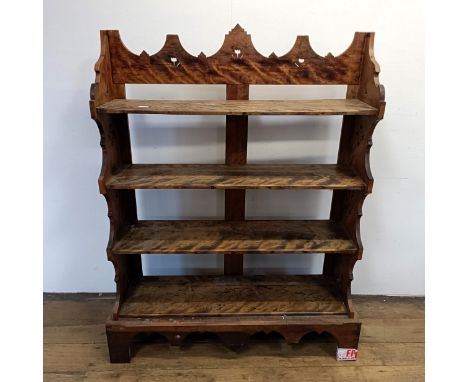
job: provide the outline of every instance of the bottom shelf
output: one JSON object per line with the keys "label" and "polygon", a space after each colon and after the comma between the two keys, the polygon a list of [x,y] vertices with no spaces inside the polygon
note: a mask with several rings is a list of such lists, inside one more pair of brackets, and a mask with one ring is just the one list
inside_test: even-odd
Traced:
{"label": "bottom shelf", "polygon": [[214,316],[278,316],[347,315],[348,311],[344,302],[335,292],[334,284],[321,276],[164,276],[159,277],[145,277],[134,284],[126,299],[121,306],[119,317],[124,318],[189,317],[193,319]]}
{"label": "bottom shelf", "polygon": [[313,332],[318,334],[327,333],[333,336],[337,343],[337,360],[338,358],[338,350],[350,352],[356,357],[360,334],[361,322],[343,315],[299,315],[283,316],[273,315],[267,316],[263,315],[211,316],[200,316],[170,318],[166,317],[109,319],[106,324],[106,332],[110,359],[111,363],[119,363],[130,362],[130,358],[136,354],[135,339],[140,335],[155,333],[165,338],[171,345],[182,346],[192,333],[209,333],[214,334],[228,347],[234,351],[238,351],[247,346],[252,335],[261,332],[268,334],[273,332],[282,336],[287,344],[298,344],[306,334]]}
{"label": "bottom shelf", "polygon": [[361,325],[358,320],[350,317],[344,301],[335,293],[335,284],[322,276],[162,276],[158,277],[143,277],[131,286],[126,298],[120,306],[120,314],[109,319],[106,324],[106,330],[110,360],[114,363],[128,362],[135,353],[134,340],[139,334],[157,333],[165,337],[171,345],[182,345],[187,337],[194,333],[213,333],[230,348],[237,351],[248,344],[250,336],[259,332],[280,334],[288,344],[296,344],[310,332],[331,334],[336,340],[339,349],[357,354]]}

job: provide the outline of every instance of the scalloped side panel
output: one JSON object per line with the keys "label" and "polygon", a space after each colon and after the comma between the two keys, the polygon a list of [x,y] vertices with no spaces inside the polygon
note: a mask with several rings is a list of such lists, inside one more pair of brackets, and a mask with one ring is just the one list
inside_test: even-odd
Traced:
{"label": "scalloped side panel", "polygon": [[91,116],[95,121],[97,118],[96,107],[109,100],[119,98],[125,98],[125,86],[122,84],[118,84],[114,83],[111,77],[111,59],[109,47],[109,40],[107,31],[101,31],[100,34],[101,45],[100,56],[95,64],[94,69],[96,74],[95,78],[95,82],[91,84],[90,91],[90,103],[89,101]]}
{"label": "scalloped side panel", "polygon": [[[383,119],[384,115],[386,102],[385,101],[385,90],[379,79],[380,67],[375,58],[374,51],[374,45],[375,33],[368,33],[364,47],[364,53],[361,71],[360,86],[353,89],[348,89],[351,93],[356,92],[354,96],[375,107],[379,110],[377,117],[377,122]],[[353,93],[349,95],[353,98]]]}
{"label": "scalloped side panel", "polygon": [[159,52],[150,55],[144,51],[139,55],[130,52],[123,43],[118,31],[106,31],[108,39],[112,65],[112,78],[114,83],[145,84],[310,84],[359,84],[360,66],[368,33],[356,32],[353,41],[346,51],[336,57],[330,54],[323,57],[314,52],[310,45],[308,36],[298,36],[293,48],[285,55],[278,57],[273,53],[268,57],[261,55],[254,47],[250,36],[237,24],[226,36],[221,48],[214,55],[207,57],[202,53],[197,57],[191,55],[183,47],[177,35],[168,35],[165,44]]}

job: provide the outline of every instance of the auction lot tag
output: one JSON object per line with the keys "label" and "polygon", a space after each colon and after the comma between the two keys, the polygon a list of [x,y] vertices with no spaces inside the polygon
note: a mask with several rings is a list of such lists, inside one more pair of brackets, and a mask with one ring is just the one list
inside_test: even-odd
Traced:
{"label": "auction lot tag", "polygon": [[358,351],[357,349],[347,348],[337,348],[336,356],[336,360],[339,361],[354,361],[357,359]]}

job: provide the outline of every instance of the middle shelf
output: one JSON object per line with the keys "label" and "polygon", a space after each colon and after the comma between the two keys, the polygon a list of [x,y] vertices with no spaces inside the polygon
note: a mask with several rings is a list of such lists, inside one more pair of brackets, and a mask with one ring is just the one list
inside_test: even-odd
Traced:
{"label": "middle shelf", "polygon": [[346,167],[332,164],[251,164],[240,166],[229,166],[221,164],[133,164],[123,169],[110,177],[106,183],[106,187],[110,189],[345,189],[354,190],[365,189],[366,185],[362,179]]}
{"label": "middle shelf", "polygon": [[349,237],[338,223],[328,220],[258,220],[236,221],[210,220],[141,220],[129,227],[122,237],[114,242],[111,251],[115,254],[195,254],[200,253],[225,254],[248,253],[254,254],[283,253],[355,253],[358,249],[353,240]]}

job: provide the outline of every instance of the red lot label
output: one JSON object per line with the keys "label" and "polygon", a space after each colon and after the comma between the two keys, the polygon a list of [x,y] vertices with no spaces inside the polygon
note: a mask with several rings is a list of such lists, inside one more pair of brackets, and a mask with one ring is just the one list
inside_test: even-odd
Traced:
{"label": "red lot label", "polygon": [[357,349],[347,348],[337,348],[336,357],[337,360],[339,361],[343,360],[348,361],[355,361],[357,358],[358,351]]}

